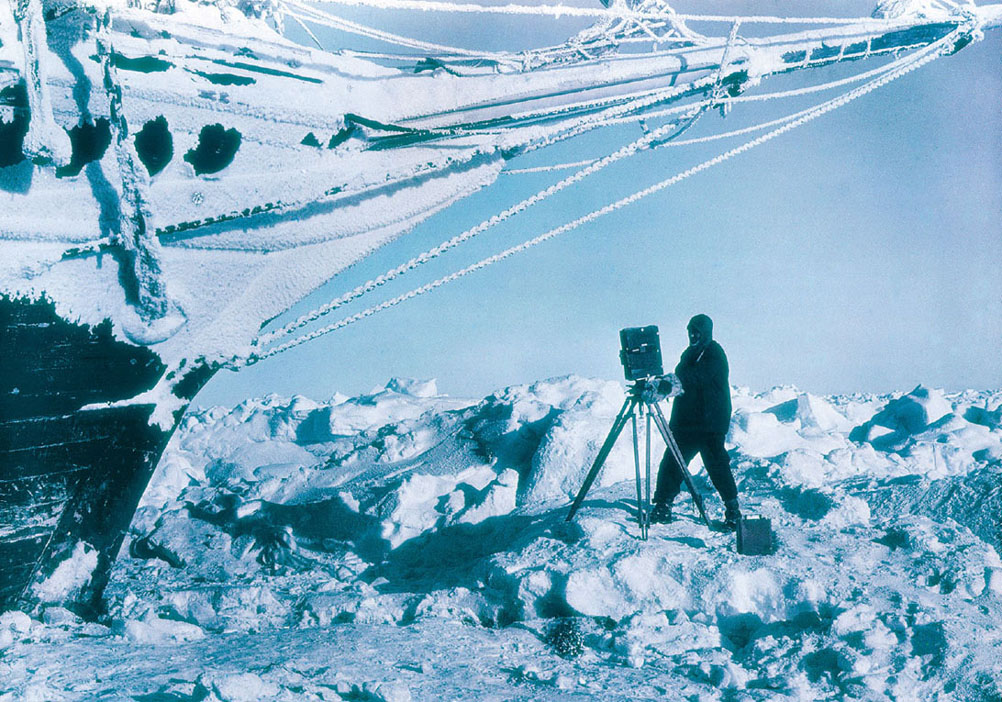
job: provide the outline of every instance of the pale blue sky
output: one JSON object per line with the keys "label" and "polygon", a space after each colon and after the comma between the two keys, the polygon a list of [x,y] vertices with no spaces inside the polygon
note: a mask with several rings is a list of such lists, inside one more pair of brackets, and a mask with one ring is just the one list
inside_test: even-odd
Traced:
{"label": "pale blue sky", "polygon": [[[395,377],[437,378],[440,392],[475,397],[511,385],[569,373],[622,380],[618,357],[618,330],[627,325],[659,324],[667,365],[672,365],[685,344],[685,323],[693,313],[708,313],[731,362],[731,383],[759,389],[790,383],[815,393],[908,390],[920,383],[949,389],[1002,387],[1002,73],[1002,32],[994,31],[983,41],[933,63],[849,105],[654,196],[467,278],[240,372],[218,373],[196,400],[197,405],[229,403],[270,392],[325,398],[336,392],[358,395]],[[695,148],[669,148],[643,153],[606,170],[386,289],[389,297],[544,231],[740,143],[742,138]],[[366,260],[301,305],[297,311],[332,297],[484,219],[571,172],[501,176],[494,185],[423,223],[412,233]],[[641,136],[633,125],[590,135],[511,163],[519,167],[601,156]],[[690,136],[734,129],[820,102],[827,95],[774,107],[772,103],[704,117]],[[445,41],[451,37],[440,16],[419,26],[390,21],[376,11],[358,10],[349,15],[400,32]],[[486,49],[512,38],[504,28],[475,29],[491,18],[479,17],[451,35],[482,31]],[[801,76],[769,80],[768,89],[800,85]],[[861,70],[854,66],[828,69],[831,77]],[[765,1],[757,10],[779,12],[783,3]]]}

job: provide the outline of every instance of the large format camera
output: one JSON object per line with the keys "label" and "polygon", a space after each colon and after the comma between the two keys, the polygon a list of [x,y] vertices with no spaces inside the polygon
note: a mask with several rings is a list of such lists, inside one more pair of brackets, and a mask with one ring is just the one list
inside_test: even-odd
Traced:
{"label": "large format camera", "polygon": [[620,357],[627,381],[635,381],[663,374],[663,369],[658,327],[654,325],[641,327],[625,328],[620,331],[621,346]]}
{"label": "large format camera", "polygon": [[621,346],[620,357],[627,381],[636,381],[632,391],[640,395],[645,402],[656,402],[681,393],[680,383],[674,374],[665,374],[663,368],[658,328],[655,324],[643,327],[624,328],[620,332]]}

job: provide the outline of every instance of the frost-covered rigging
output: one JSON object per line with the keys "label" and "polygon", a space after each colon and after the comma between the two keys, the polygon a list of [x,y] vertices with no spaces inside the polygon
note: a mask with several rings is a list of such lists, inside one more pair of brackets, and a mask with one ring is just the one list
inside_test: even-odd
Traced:
{"label": "frost-covered rigging", "polygon": [[[77,88],[54,94],[43,79],[33,82],[31,128],[53,144],[76,123],[88,138],[74,146],[73,173],[89,174],[82,189],[63,174],[39,171],[26,198],[39,202],[59,190],[72,217],[31,206],[18,210],[0,236],[9,241],[63,243],[58,259],[17,269],[24,286],[54,288],[46,282],[60,266],[89,266],[107,252],[118,253],[137,283],[120,300],[92,310],[85,286],[64,292],[67,307],[116,319],[130,340],[159,348],[176,365],[193,355],[216,365],[228,358],[232,368],[270,356],[403,301],[386,300],[333,325],[312,328],[320,319],[610,166],[652,149],[690,145],[767,132],[747,143],[754,146],[831,110],[839,97],[809,109],[791,99],[844,87],[852,100],[936,56],[953,53],[1002,21],[1000,6],[957,5],[945,0],[881,4],[872,17],[721,15],[679,12],[664,0],[617,1],[593,6],[446,3],[435,0],[278,0],[250,5],[224,0],[172,6],[156,3],[112,10],[103,55],[93,37],[68,25],[92,26],[97,13],[84,9],[48,20],[59,55],[26,42],[24,59],[14,59],[7,36],[0,48],[0,85],[38,74]],[[487,185],[500,175],[567,169],[573,172],[422,254],[274,329],[261,329],[352,263],[407,231],[424,218]],[[559,45],[491,49],[379,27],[384,12],[515,18],[569,18],[592,22]],[[518,159],[577,137],[627,123],[639,123],[643,133],[595,158],[522,167]],[[784,100],[794,106],[778,118],[686,138],[689,128],[712,110],[729,111],[751,102]],[[793,88],[761,89],[766,77],[857,61],[860,71]],[[162,125],[156,173],[136,162],[133,135],[155,122]],[[551,231],[406,293],[405,300],[557,235]],[[635,193],[641,198],[745,150],[746,144]],[[631,195],[553,230],[561,234],[636,200]],[[100,70],[83,83],[76,55],[106,57]],[[21,0],[17,17],[22,35],[31,37],[34,4]],[[331,36],[361,36],[368,50],[332,46]],[[295,31],[317,50],[293,44],[271,31],[276,26]],[[348,5],[371,8],[365,23],[338,14]],[[97,136],[102,119],[114,146],[105,158]],[[107,289],[99,268],[77,277]],[[244,33],[239,40],[213,35],[213,25]],[[42,160],[44,148],[27,138],[23,149]],[[45,130],[47,96],[59,128]],[[221,306],[210,302],[223,290],[238,290]]]}
{"label": "frost-covered rigging", "polygon": [[[660,39],[639,23],[670,16],[668,35],[687,47],[712,45],[720,57],[705,76],[688,87],[705,98],[654,112],[650,108],[685,96],[683,90],[655,90],[604,108],[523,147],[523,153],[602,126],[629,120],[649,120],[653,116],[670,116],[673,122],[655,129],[606,157],[581,162],[507,171],[511,173],[539,172],[567,168],[580,169],[568,177],[395,268],[306,313],[278,329],[261,335],[256,342],[260,350],[235,365],[267,358],[334,331],[518,253],[650,195],[840,107],[954,50],[979,34],[984,22],[967,10],[957,13],[948,33],[941,33],[931,41],[919,33],[914,43],[901,34],[893,45],[869,35],[865,41],[830,45],[823,40],[818,48],[809,48],[816,36],[812,31],[784,38],[778,43],[789,46],[807,42],[808,48],[782,53],[781,59],[796,67],[875,55],[923,46],[886,65],[827,83],[774,93],[741,95],[746,88],[771,71],[755,61],[754,48],[769,48],[769,40],[741,41],[742,52],[734,52],[742,23],[807,21],[807,18],[780,18],[734,17],[724,44],[687,30],[685,19],[723,21],[721,17],[676,15],[666,4],[647,3],[617,10],[623,14],[614,21],[608,17],[568,42],[563,50],[524,64],[537,68],[578,55],[593,58],[579,46],[601,35],[607,49],[615,45],[610,39],[614,23],[622,37],[647,33],[656,46]],[[282,341],[326,315],[512,217],[607,166],[644,150],[659,146],[703,143],[772,128],[768,133],[547,232],[466,267],[338,321]],[[684,141],[671,141],[685,130],[678,125],[689,123],[710,107],[725,109],[742,102],[790,98],[866,80],[870,82],[817,106],[745,128]],[[407,2],[399,6],[439,11],[478,12],[470,7],[446,9],[439,3]],[[820,24],[850,24],[855,21],[870,28],[873,20],[840,20],[816,17]],[[509,5],[487,11],[534,14],[536,10]],[[724,84],[725,78],[734,81],[732,67],[741,69],[739,83]],[[390,4],[365,0],[366,4],[390,8]],[[947,10],[937,6],[938,19]],[[893,16],[877,9],[882,19]],[[528,116],[545,118],[545,112]]]}

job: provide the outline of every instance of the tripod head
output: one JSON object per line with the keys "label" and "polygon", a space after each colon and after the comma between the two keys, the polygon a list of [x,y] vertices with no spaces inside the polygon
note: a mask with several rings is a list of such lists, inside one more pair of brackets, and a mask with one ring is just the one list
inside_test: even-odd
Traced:
{"label": "tripod head", "polygon": [[638,379],[628,389],[629,394],[647,404],[653,404],[670,397],[676,396],[682,393],[681,383],[674,373],[665,374]]}

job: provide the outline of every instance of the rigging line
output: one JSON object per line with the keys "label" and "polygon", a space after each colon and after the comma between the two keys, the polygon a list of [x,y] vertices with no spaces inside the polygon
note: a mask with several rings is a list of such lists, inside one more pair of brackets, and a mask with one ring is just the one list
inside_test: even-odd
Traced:
{"label": "rigging line", "polygon": [[[341,55],[366,59],[374,59],[393,60],[398,62],[413,63],[429,58],[427,53],[400,53],[369,51],[350,49],[336,49],[337,53]],[[470,57],[469,60],[473,60],[477,57]]]}
{"label": "rigging line", "polygon": [[[672,140],[658,144],[655,148],[676,147],[705,143],[734,137],[769,128],[798,118],[816,108],[812,107],[783,117],[731,131],[683,140]],[[583,166],[593,163],[597,158],[582,161],[519,169],[503,170],[502,174],[525,174],[569,169]]]}
{"label": "rigging line", "polygon": [[[885,65],[844,78],[808,87],[751,95],[725,96],[719,99],[718,103],[734,104],[738,103],[767,101],[801,96],[832,89],[871,78],[895,69],[896,63],[892,61]],[[602,126],[631,123],[639,120],[670,116],[679,112],[683,107],[678,106],[657,111],[611,118],[600,124]]]}
{"label": "rigging line", "polygon": [[247,364],[260,361],[342,328],[505,259],[635,202],[764,143],[849,103],[921,67],[943,55],[949,44],[960,32],[959,28],[922,51],[907,57],[897,69],[818,106],[807,114],[776,129],[666,179],[538,236],[415,289],[263,352],[240,361]]}
{"label": "rigging line", "polygon": [[294,21],[303,29],[320,50],[327,51],[324,45],[319,40],[310,28],[306,26],[300,16],[290,12],[286,12],[287,15],[291,16]]}
{"label": "rigging line", "polygon": [[[658,144],[653,148],[677,147],[700,144],[740,136],[765,129],[794,120],[812,111],[816,107],[811,107],[789,115],[735,130],[682,140],[676,140],[666,141]],[[585,166],[596,161],[598,159],[589,159],[576,162],[564,163],[517,169],[505,170],[501,172],[506,175],[525,174],[562,170]],[[626,118],[619,120],[611,120],[610,123],[625,122]],[[656,116],[662,116],[658,112]]]}
{"label": "rigging line", "polygon": [[[560,126],[552,133],[536,142],[527,144],[517,152],[521,155],[561,142],[602,126],[610,119],[645,109],[656,104],[683,97],[688,93],[695,93],[703,90],[711,84],[711,77],[704,77],[682,86],[675,86],[650,92],[646,97],[633,99],[628,102],[612,106],[600,112],[582,117],[572,124]],[[682,112],[689,108],[700,107],[711,104],[708,99],[699,102],[673,108],[674,113]]]}
{"label": "rigging line", "polygon": [[495,52],[479,52],[452,46],[444,45],[406,37],[388,32],[338,17],[322,10],[297,2],[288,2],[286,12],[296,18],[301,18],[314,23],[370,38],[377,39],[407,47],[459,55],[515,62],[514,58],[507,54]]}
{"label": "rigging line", "polygon": [[[476,57],[483,57],[516,65],[523,63],[528,58],[539,55],[544,56],[551,53],[573,51],[577,47],[567,44],[528,50],[516,53],[506,52],[481,52],[427,42],[398,35],[350,21],[295,0],[284,4],[306,14],[299,15],[287,9],[288,13],[303,19],[370,38],[379,39],[411,48],[421,48]],[[648,43],[668,43],[692,41],[683,37],[657,37],[653,38],[640,38],[630,41],[642,41]]]}
{"label": "rigging line", "polygon": [[547,4],[536,6],[530,6],[511,3],[503,5],[483,5],[442,2],[438,0],[310,0],[322,4],[338,4],[348,6],[362,6],[393,10],[414,10],[453,13],[531,15],[539,16],[632,19],[667,19],[671,20],[712,22],[732,24],[739,20],[746,23],[781,24],[823,24],[827,25],[866,24],[884,27],[894,22],[882,19],[851,17],[796,17],[687,14],[664,11],[634,11],[622,9],[597,9]]}
{"label": "rigging line", "polygon": [[[537,149],[560,142],[596,128],[610,124],[632,122],[642,119],[673,114],[686,109],[686,106],[671,108],[653,113],[640,114],[641,110],[651,106],[683,95],[684,91],[679,88],[653,89],[645,98],[614,106],[603,112],[580,118],[578,124],[570,127],[562,127],[554,134],[524,148],[521,153],[528,153]],[[719,99],[718,103],[726,103],[759,101],[804,95],[848,84],[893,69],[897,64],[895,59],[885,65],[856,75],[819,85],[761,95],[725,96]],[[687,85],[692,93],[712,85],[712,79],[700,79]],[[603,100],[595,100],[596,106]],[[924,50],[921,46],[917,51]],[[912,47],[900,47],[906,49]],[[932,45],[928,44],[924,48]]]}
{"label": "rigging line", "polygon": [[680,129],[677,124],[665,125],[647,134],[613,153],[595,161],[579,171],[536,193],[460,234],[392,269],[358,286],[340,297],[301,316],[279,329],[259,336],[255,345],[262,346],[299,329],[346,304],[435,258],[447,251],[539,203],[583,179],[616,162],[633,155],[653,141],[670,136],[672,131],[679,134],[688,129],[706,108],[694,109]]}
{"label": "rigging line", "polygon": [[502,174],[510,175],[536,173],[570,169],[571,168],[579,168],[593,163],[598,159],[585,159],[587,160],[543,166],[502,170]]}
{"label": "rigging line", "polygon": [[[590,130],[608,125],[630,123],[645,119],[675,115],[688,109],[691,105],[681,105],[654,112],[640,112],[647,107],[682,95],[682,91],[678,88],[652,90],[647,97],[610,108],[603,113],[581,118],[578,125],[563,128],[567,131],[561,131],[523,149],[521,155],[573,137]],[[810,94],[852,83],[893,70],[899,64],[892,60],[883,66],[845,78],[813,86],[758,95],[724,96],[714,101],[711,97],[697,104],[726,104],[772,100]],[[689,84],[686,88],[695,92],[713,85],[713,76]],[[603,116],[614,112],[625,113],[636,113],[607,117]]]}
{"label": "rigging line", "polygon": [[[686,89],[697,92],[714,84],[713,76],[695,81],[687,86],[653,89],[643,98],[636,98],[629,102],[613,106],[602,112],[579,118],[577,122],[569,126],[562,125],[549,135],[535,143],[527,145],[520,151],[522,155],[579,135],[593,129],[610,125],[630,123],[645,119],[675,115],[686,111],[696,105],[727,104],[773,100],[810,94],[839,87],[880,75],[894,69],[899,63],[899,58],[879,67],[844,78],[813,86],[756,95],[722,96],[715,101],[711,98],[695,103],[677,106],[654,112],[642,112],[649,106],[682,96]],[[603,102],[609,102],[608,98],[593,101],[596,107]],[[518,115],[522,117],[536,114],[531,112]],[[636,114],[622,114],[631,112]]]}
{"label": "rigging line", "polygon": [[336,28],[374,38],[415,48],[478,58],[488,58],[500,61],[518,63],[517,57],[510,52],[498,51],[480,51],[408,37],[346,19],[322,9],[296,0],[287,0],[288,3],[298,11],[307,14],[306,18],[321,24],[325,21]]}

